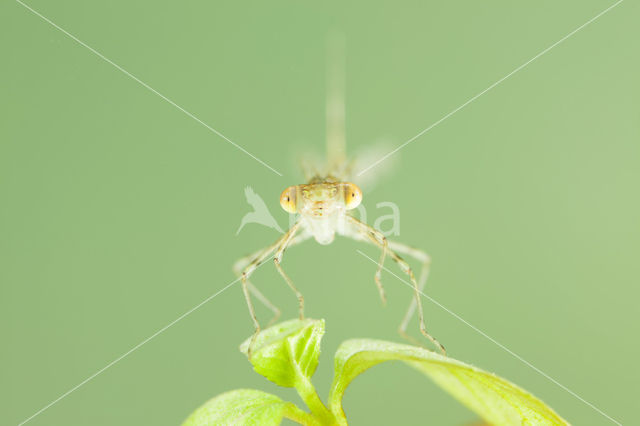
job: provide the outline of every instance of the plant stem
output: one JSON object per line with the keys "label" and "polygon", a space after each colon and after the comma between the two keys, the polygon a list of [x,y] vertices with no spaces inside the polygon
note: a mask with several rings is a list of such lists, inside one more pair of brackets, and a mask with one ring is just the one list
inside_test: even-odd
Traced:
{"label": "plant stem", "polygon": [[304,411],[292,403],[286,405],[284,413],[284,417],[296,422],[302,425],[307,426],[320,426],[321,424],[317,418],[311,414]]}
{"label": "plant stem", "polygon": [[346,425],[346,419],[334,416],[332,412],[328,410],[318,395],[313,385],[309,379],[303,375],[299,375],[295,387],[298,393],[310,410],[314,418],[318,420],[323,425]]}

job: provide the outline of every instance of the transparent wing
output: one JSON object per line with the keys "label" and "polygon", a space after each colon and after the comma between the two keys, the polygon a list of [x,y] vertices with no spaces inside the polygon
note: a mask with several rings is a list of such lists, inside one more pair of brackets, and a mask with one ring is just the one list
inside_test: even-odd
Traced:
{"label": "transparent wing", "polygon": [[324,155],[313,151],[309,151],[302,153],[298,153],[296,156],[296,160],[302,173],[305,182],[308,182],[314,178],[321,176],[326,176],[327,172],[327,161]]}
{"label": "transparent wing", "polygon": [[398,157],[397,155],[391,157],[375,168],[357,177],[358,172],[366,168],[393,149],[391,141],[380,140],[365,148],[358,150],[356,154],[352,159],[348,159],[346,153],[345,120],[346,111],[345,104],[346,78],[346,43],[344,34],[334,30],[328,34],[326,45],[327,50],[326,91],[326,157],[313,152],[302,154],[296,156],[305,181],[310,181],[316,178],[332,177],[338,180],[357,183],[364,191],[369,191],[382,179],[387,177],[393,169]]}
{"label": "transparent wing", "polygon": [[387,139],[380,139],[365,147],[358,149],[355,154],[353,161],[350,162],[348,173],[352,182],[356,183],[364,192],[371,192],[376,186],[380,182],[388,178],[394,171],[399,161],[399,155],[395,155],[388,158],[376,167],[359,176],[358,173],[392,150],[395,145],[393,142]]}

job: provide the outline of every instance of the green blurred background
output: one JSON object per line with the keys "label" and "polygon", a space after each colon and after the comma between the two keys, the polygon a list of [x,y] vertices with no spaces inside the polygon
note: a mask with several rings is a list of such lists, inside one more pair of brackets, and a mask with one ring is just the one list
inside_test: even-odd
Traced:
{"label": "green blurred background", "polygon": [[[347,40],[347,136],[350,149],[359,150],[382,138],[399,145],[614,3],[606,1],[366,2],[276,2],[28,1],[30,6],[283,173],[279,177],[17,3],[9,0],[0,3],[2,66],[0,72],[0,382],[0,424],[19,423],[235,279],[230,266],[238,258],[275,240],[276,231],[250,224],[235,236],[241,217],[250,210],[242,191],[249,184],[263,197],[284,228],[288,219],[277,203],[284,187],[300,182],[293,155],[306,149],[322,151],[324,142],[325,38],[330,29],[344,32]],[[365,196],[364,203],[373,219],[378,201],[393,201],[401,208],[401,241],[427,249],[434,261],[427,291],[432,297],[618,421],[632,424],[637,418],[640,221],[640,60],[638,54],[640,6],[627,0],[400,151],[396,171]],[[34,425],[177,424],[206,399],[227,390],[249,386],[299,400],[291,390],[279,389],[255,373],[237,347],[253,330],[240,286],[236,284],[30,421]],[[327,248],[312,241],[288,251],[283,264],[305,295],[308,315],[328,321],[321,365],[314,379],[324,395],[332,376],[332,355],[341,341],[355,336],[398,340],[395,330],[411,297],[410,289],[388,273],[384,278],[390,304],[382,309],[373,280],[374,265],[354,251],[358,244],[341,238]],[[422,376],[400,363],[379,366],[356,380],[346,395],[345,407],[352,424],[466,424],[476,417]],[[440,308],[424,300],[429,329],[455,357],[501,375],[533,392],[574,424],[614,424]],[[284,309],[284,318],[295,317],[296,301],[270,264],[258,270],[253,281]],[[363,247],[370,256],[378,256],[374,247]]]}

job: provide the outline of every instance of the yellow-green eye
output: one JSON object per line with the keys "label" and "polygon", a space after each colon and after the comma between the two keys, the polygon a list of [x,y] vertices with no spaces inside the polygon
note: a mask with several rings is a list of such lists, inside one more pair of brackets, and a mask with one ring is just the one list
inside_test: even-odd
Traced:
{"label": "yellow-green eye", "polygon": [[362,192],[358,186],[352,183],[345,183],[343,187],[344,192],[344,196],[345,206],[347,210],[355,209],[361,203],[362,199]]}
{"label": "yellow-green eye", "polygon": [[291,186],[283,191],[280,197],[280,204],[284,210],[290,213],[296,213],[297,209],[296,198],[297,189],[296,186]]}

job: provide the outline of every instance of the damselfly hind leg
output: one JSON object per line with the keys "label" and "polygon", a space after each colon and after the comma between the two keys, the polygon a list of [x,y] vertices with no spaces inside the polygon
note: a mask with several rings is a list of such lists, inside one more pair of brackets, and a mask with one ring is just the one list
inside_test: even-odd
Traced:
{"label": "damselfly hind leg", "polygon": [[381,300],[384,306],[387,301],[384,288],[381,281],[381,276],[384,264],[388,249],[388,241],[386,237],[380,232],[372,228],[362,231],[366,233],[368,238],[375,244],[381,247],[381,253],[376,272],[374,276],[374,280],[378,289]]}
{"label": "damselfly hind leg", "polygon": [[[418,280],[418,293],[421,295],[427,282],[430,270],[431,260],[430,256],[426,252],[398,242],[390,242],[390,247],[397,252],[410,256],[422,263],[422,266],[420,276]],[[414,297],[411,301],[406,313],[398,329],[399,334],[406,339],[413,342],[417,341],[416,339],[409,335],[406,331],[409,322],[415,312],[418,303],[416,298]],[[435,338],[427,336],[440,350],[445,355],[446,351],[443,345],[438,342]]]}
{"label": "damselfly hind leg", "polygon": [[[414,298],[399,328],[400,335],[414,343],[418,343],[406,333],[406,327],[414,312],[417,306],[418,311],[419,325],[421,334],[431,341],[443,354],[447,354],[445,348],[436,338],[429,334],[425,326],[423,310],[420,295],[428,277],[428,268],[430,261],[429,256],[422,252],[400,243],[386,241],[386,237],[379,231],[372,227],[349,216],[349,221],[353,226],[351,235],[346,235],[359,240],[366,240],[380,247],[383,251],[387,251],[389,255],[409,277],[414,290]],[[413,271],[408,263],[401,257],[397,254],[396,250],[409,255],[423,261],[423,270],[420,277],[421,281],[419,285],[416,280]],[[381,270],[382,265],[378,264]]]}

